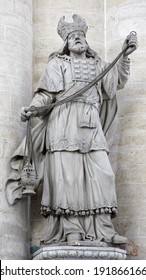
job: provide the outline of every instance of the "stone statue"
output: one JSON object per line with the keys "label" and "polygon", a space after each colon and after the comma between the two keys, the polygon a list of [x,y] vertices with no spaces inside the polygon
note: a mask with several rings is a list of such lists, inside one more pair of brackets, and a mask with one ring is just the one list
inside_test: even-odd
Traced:
{"label": "stone statue", "polygon": [[[128,80],[130,65],[130,61],[128,57],[137,47],[137,39],[135,33],[131,33],[124,42],[123,47],[129,46],[116,65],[97,83],[80,95],[67,102],[58,103],[61,105],[49,107],[51,105],[61,101],[79,91],[95,79],[108,65],[99,57],[97,53],[90,48],[86,40],[87,25],[84,19],[77,15],[73,15],[73,22],[67,23],[64,17],[59,20],[58,27],[58,33],[65,43],[60,50],[51,54],[48,61],[46,70],[40,81],[29,108],[27,107],[22,108],[21,113],[22,121],[26,121],[32,117],[40,117],[40,122],[32,130],[32,141],[39,183],[43,186],[41,206],[41,214],[48,219],[48,232],[44,238],[43,244],[55,244],[99,246],[100,242],[107,244],[122,244],[127,243],[127,238],[119,235],[116,233],[111,219],[116,216],[117,208],[117,201],[115,187],[115,177],[109,161],[108,155],[112,142],[115,129],[117,105],[116,100],[116,91],[123,88]],[[12,157],[11,161],[12,167],[12,172],[6,184],[6,195],[8,200],[11,205],[30,194],[22,184],[22,180],[21,173],[24,154],[25,138],[19,147]]]}

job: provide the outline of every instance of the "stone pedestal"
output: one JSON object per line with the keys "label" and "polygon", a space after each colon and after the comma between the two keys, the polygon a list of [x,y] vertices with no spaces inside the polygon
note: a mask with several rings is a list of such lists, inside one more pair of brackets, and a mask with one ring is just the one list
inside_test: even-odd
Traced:
{"label": "stone pedestal", "polygon": [[81,259],[90,260],[125,260],[126,258],[126,250],[121,249],[112,247],[94,247],[66,246],[61,246],[57,247],[45,246],[36,251],[32,256],[33,260],[76,260]]}

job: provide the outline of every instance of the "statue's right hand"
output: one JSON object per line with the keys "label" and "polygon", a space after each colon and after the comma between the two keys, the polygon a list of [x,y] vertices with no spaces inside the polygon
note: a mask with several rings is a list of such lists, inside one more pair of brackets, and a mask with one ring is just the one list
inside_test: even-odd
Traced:
{"label": "statue's right hand", "polygon": [[24,122],[28,120],[32,114],[32,112],[28,110],[30,110],[30,107],[22,107],[21,112],[21,121],[23,121]]}
{"label": "statue's right hand", "polygon": [[21,112],[21,121],[25,122],[26,121],[31,117],[36,117],[40,114],[39,113],[35,106],[31,106],[29,107],[22,107]]}

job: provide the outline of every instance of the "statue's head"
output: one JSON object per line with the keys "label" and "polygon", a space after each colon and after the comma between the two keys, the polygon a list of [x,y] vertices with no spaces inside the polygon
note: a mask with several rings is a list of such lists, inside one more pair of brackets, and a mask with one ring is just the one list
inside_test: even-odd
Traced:
{"label": "statue's head", "polygon": [[86,24],[85,20],[83,18],[76,14],[75,14],[71,17],[73,18],[73,22],[69,23],[65,21],[65,16],[64,16],[59,20],[57,29],[58,33],[63,40],[64,42],[68,38],[69,34],[76,31],[82,31],[84,34],[85,37],[87,32],[88,26]]}
{"label": "statue's head", "polygon": [[88,47],[86,40],[86,33],[88,28],[84,19],[79,16],[75,14],[73,16],[73,22],[69,23],[66,22],[64,17],[61,18],[58,24],[58,33],[64,41],[67,41],[68,46],[68,50],[71,52],[78,53],[78,54],[82,53],[86,51]]}
{"label": "statue's head", "polygon": [[63,46],[57,51],[50,54],[49,59],[53,57],[53,56],[57,54],[64,55],[64,54],[69,55],[71,51],[79,53],[85,51],[86,55],[87,58],[91,57],[99,59],[99,57],[97,53],[91,49],[86,41],[86,35],[88,27],[86,24],[86,22],[83,18],[78,15],[75,14],[72,16],[73,20],[73,21],[69,23],[65,21],[65,16],[64,16],[59,20],[57,29],[58,33],[63,40],[64,42]]}

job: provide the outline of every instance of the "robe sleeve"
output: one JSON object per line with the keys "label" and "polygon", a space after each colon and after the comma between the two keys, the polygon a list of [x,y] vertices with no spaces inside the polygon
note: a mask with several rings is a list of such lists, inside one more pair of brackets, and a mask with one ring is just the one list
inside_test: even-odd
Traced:
{"label": "robe sleeve", "polygon": [[118,83],[117,88],[118,90],[124,88],[124,87],[128,80],[130,73],[130,59],[128,58],[120,58],[120,59],[117,64],[118,74]]}
{"label": "robe sleeve", "polygon": [[47,105],[53,102],[56,94],[64,90],[64,82],[62,66],[61,61],[56,57],[55,57],[48,61],[48,63],[45,72],[42,76],[39,82],[37,89],[35,90],[33,99],[30,105],[30,106],[34,106],[39,107]]}
{"label": "robe sleeve", "polygon": [[[106,138],[109,149],[111,149],[113,143],[114,137],[116,131],[117,123],[117,107],[116,90],[123,89],[128,79],[130,72],[130,60],[128,59],[121,58],[118,62],[108,73],[103,79],[102,82],[102,92],[103,100],[102,105],[100,111],[100,117],[103,130],[104,134]],[[106,63],[104,67],[108,67]]]}
{"label": "robe sleeve", "polygon": [[[128,79],[130,72],[130,59],[127,59],[121,58],[116,65],[114,65],[112,69],[106,74],[102,80],[103,95],[103,99],[109,99],[113,98],[116,94],[116,91],[120,89],[124,88],[125,85]],[[104,66],[103,70],[110,64],[105,63]]]}

